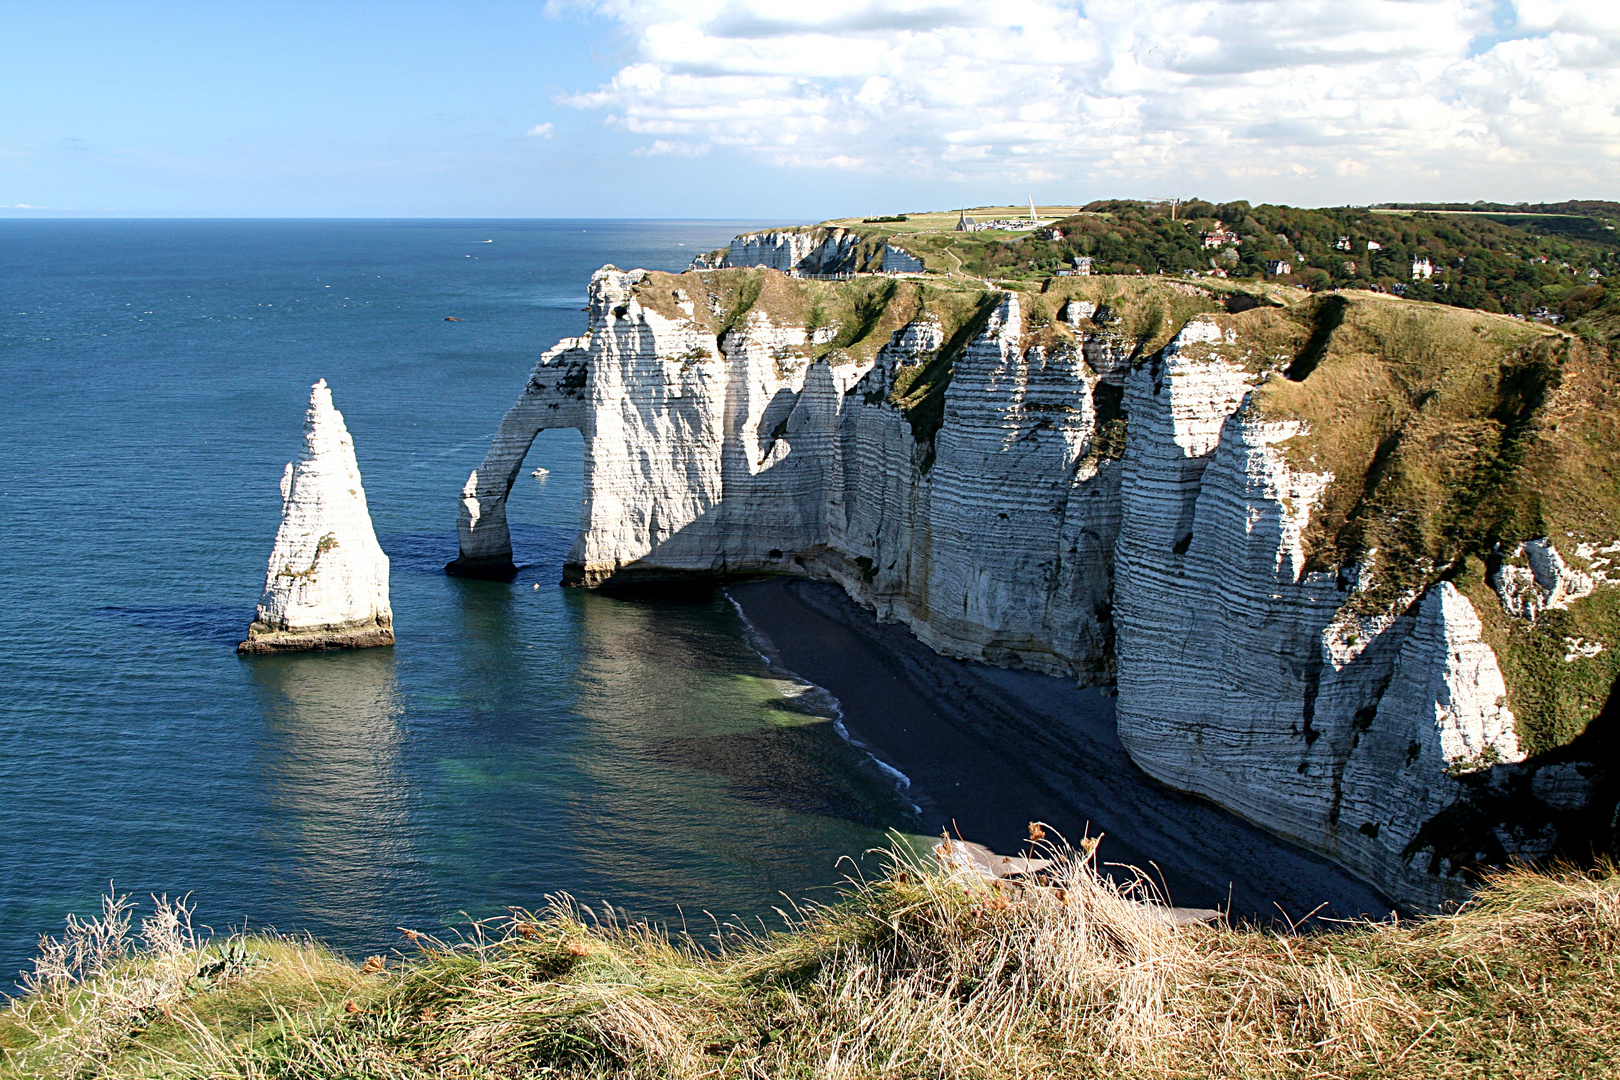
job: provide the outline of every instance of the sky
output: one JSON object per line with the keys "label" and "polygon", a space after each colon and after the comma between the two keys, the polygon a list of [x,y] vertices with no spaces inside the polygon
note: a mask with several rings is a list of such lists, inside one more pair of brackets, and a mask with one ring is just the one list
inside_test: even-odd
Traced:
{"label": "sky", "polygon": [[806,219],[1024,201],[1060,205],[1110,197],[1244,199],[1316,206],[1387,201],[1620,199],[1620,3],[1615,0],[836,0],[552,0],[548,2],[33,2],[0,1],[0,216],[503,217]]}

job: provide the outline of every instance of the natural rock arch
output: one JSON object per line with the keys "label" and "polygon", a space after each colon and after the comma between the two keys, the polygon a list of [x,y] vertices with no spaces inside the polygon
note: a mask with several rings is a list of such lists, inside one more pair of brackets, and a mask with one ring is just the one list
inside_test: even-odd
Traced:
{"label": "natural rock arch", "polygon": [[509,581],[516,572],[506,511],[508,496],[536,437],[547,428],[584,429],[587,349],[583,338],[565,339],[544,355],[536,365],[520,398],[506,412],[482,462],[470,475],[461,492],[458,520],[459,556],[445,567],[449,574]]}

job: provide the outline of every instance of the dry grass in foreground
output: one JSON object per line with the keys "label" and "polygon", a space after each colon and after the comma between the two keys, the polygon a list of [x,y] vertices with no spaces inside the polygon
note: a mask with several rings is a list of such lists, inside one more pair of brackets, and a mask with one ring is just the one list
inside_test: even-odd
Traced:
{"label": "dry grass in foreground", "polygon": [[855,886],[842,903],[800,914],[784,933],[733,937],[717,952],[556,899],[548,910],[481,924],[455,945],[415,935],[411,956],[355,965],[306,940],[258,936],[210,942],[192,937],[186,906],[162,902],[132,935],[128,903],[118,901],[44,946],[30,990],[0,1016],[0,1077],[1021,1077],[1564,1077],[1620,1075],[1620,876],[1614,871],[1504,874],[1459,913],[1403,925],[1365,924],[1308,936],[1206,925],[1175,926],[1138,889],[1118,887],[1097,874],[1087,850],[1060,850],[1047,886],[990,885],[897,857],[884,879]]}

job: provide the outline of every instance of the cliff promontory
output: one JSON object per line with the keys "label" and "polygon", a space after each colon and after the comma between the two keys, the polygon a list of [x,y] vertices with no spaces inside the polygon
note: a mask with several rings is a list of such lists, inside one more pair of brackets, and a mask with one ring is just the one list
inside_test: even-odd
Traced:
{"label": "cliff promontory", "polygon": [[[585,504],[567,579],[590,587],[688,575],[800,574],[826,578],[943,653],[1117,686],[1119,734],[1138,765],[1162,781],[1206,796],[1349,867],[1417,909],[1466,895],[1479,868],[1613,848],[1617,791],[1606,740],[1606,704],[1620,666],[1620,597],[1608,580],[1620,544],[1616,361],[1606,349],[1536,324],[1381,295],[1150,277],[1076,277],[1005,289],[975,279],[862,275],[846,281],[804,280],[762,266],[671,274],[603,269],[592,278],[589,329],[544,355],[462,493],[460,573],[511,573],[504,500],[539,429],[575,427],[585,436]],[[836,236],[809,234],[823,253]]]}
{"label": "cliff promontory", "polygon": [[306,417],[304,450],[298,462],[287,464],[281,481],[282,517],[266,572],[265,588],[246,638],[237,649],[250,654],[391,645],[394,641],[389,594],[389,562],[376,540],[350,436],[324,379],[313,385]]}

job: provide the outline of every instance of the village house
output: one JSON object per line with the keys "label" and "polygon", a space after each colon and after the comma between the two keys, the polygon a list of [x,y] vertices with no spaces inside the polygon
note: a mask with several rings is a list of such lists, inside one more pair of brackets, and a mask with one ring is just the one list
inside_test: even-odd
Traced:
{"label": "village house", "polygon": [[1411,266],[1411,275],[1413,280],[1423,279],[1427,280],[1432,279],[1434,270],[1433,264],[1427,257],[1413,258]]}
{"label": "village house", "polygon": [[1293,270],[1290,262],[1278,259],[1268,260],[1265,264],[1265,271],[1268,275],[1279,276],[1284,276],[1292,274]]}
{"label": "village house", "polygon": [[1222,222],[1217,221],[1214,231],[1200,233],[1202,244],[1205,249],[1214,248],[1230,245],[1236,246],[1241,244],[1241,240],[1237,233],[1226,230]]}
{"label": "village house", "polygon": [[1334,246],[1336,250],[1348,252],[1352,249],[1351,241],[1349,235],[1340,235],[1336,241]]}

